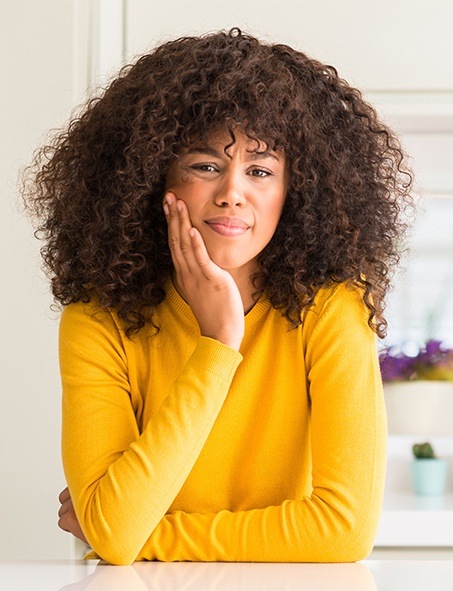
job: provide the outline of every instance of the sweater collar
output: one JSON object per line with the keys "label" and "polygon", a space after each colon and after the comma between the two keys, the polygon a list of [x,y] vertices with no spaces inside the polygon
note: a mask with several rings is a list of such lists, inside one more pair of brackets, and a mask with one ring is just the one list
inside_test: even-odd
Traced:
{"label": "sweater collar", "polygon": [[[179,315],[183,316],[190,325],[191,332],[198,333],[199,335],[199,328],[196,320],[190,307],[177,291],[170,277],[168,277],[164,285],[164,288],[166,292],[166,297],[171,308]],[[263,293],[250,311],[245,316],[245,324],[246,328],[256,323],[271,307],[267,294]]]}

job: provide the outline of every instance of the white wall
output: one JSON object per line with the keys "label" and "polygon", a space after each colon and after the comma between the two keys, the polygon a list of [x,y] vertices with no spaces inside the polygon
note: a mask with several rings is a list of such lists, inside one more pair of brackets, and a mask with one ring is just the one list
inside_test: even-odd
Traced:
{"label": "white wall", "polygon": [[131,56],[158,42],[178,36],[238,26],[243,29],[274,41],[287,43],[321,60],[336,66],[344,77],[365,90],[393,90],[416,91],[453,89],[453,69],[449,66],[453,51],[453,39],[451,33],[451,24],[453,20],[453,3],[449,0],[307,0],[201,0],[189,2],[184,0],[126,0],[127,15],[126,26],[127,55]]}
{"label": "white wall", "polygon": [[289,43],[337,67],[342,75],[368,92],[414,147],[420,167],[426,169],[428,193],[441,185],[445,195],[453,195],[452,161],[447,155],[453,136],[453,71],[449,63],[453,52],[453,3],[448,0],[310,0],[250,1],[191,0],[0,0],[0,62],[3,88],[0,97],[0,223],[2,286],[0,293],[2,331],[0,385],[0,558],[60,558],[70,556],[74,549],[69,537],[56,528],[57,494],[64,485],[60,462],[60,390],[56,346],[58,319],[48,308],[51,301],[47,285],[39,268],[38,243],[32,236],[30,224],[17,209],[17,170],[30,160],[32,150],[42,143],[45,131],[64,123],[74,104],[82,98],[88,83],[96,83],[114,72],[123,57],[127,60],[160,41],[180,35],[238,26],[270,39]]}
{"label": "white wall", "polygon": [[0,358],[1,362],[0,381],[1,410],[0,419],[0,558],[67,557],[70,549],[69,539],[56,527],[57,495],[64,485],[60,459],[60,387],[57,363],[57,316],[49,310],[50,300],[47,284],[40,270],[37,241],[33,238],[30,224],[19,210],[17,178],[19,168],[30,161],[32,150],[43,141],[43,134],[49,129],[60,125],[67,119],[73,100],[73,2],[68,0],[0,0],[0,66],[2,85],[0,97],[0,225],[2,286],[0,292],[1,327],[2,333]]}

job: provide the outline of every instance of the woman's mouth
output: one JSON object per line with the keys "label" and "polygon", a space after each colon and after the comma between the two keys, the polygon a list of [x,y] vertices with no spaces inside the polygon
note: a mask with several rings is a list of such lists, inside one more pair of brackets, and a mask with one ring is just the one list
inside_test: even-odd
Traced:
{"label": "woman's mouth", "polygon": [[210,229],[219,234],[226,237],[234,237],[242,235],[246,233],[250,226],[245,222],[238,218],[231,218],[225,216],[204,220]]}

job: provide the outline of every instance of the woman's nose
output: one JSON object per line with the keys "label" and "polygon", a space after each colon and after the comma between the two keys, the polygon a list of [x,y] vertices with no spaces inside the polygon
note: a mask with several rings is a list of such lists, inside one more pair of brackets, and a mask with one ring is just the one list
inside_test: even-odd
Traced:
{"label": "woman's nose", "polygon": [[216,204],[221,207],[240,207],[245,204],[246,200],[244,191],[244,187],[237,175],[231,174],[226,174],[223,179],[222,183],[218,189],[214,199]]}
{"label": "woman's nose", "polygon": [[225,174],[214,198],[215,203],[220,207],[241,207],[246,201],[245,192],[245,188],[241,178],[237,171],[230,171]]}

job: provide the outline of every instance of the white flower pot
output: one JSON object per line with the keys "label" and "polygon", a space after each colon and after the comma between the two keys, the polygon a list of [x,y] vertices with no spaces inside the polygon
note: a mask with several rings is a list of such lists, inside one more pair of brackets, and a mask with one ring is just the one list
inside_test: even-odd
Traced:
{"label": "white flower pot", "polygon": [[446,459],[438,458],[430,459],[416,459],[411,462],[411,470],[413,486],[415,494],[423,496],[439,496],[445,493],[447,476],[448,463]]}
{"label": "white flower pot", "polygon": [[389,434],[398,435],[425,436],[431,435],[444,436],[453,435],[453,382],[441,381],[416,380],[403,382],[389,382],[384,384],[384,388],[387,411]]}

